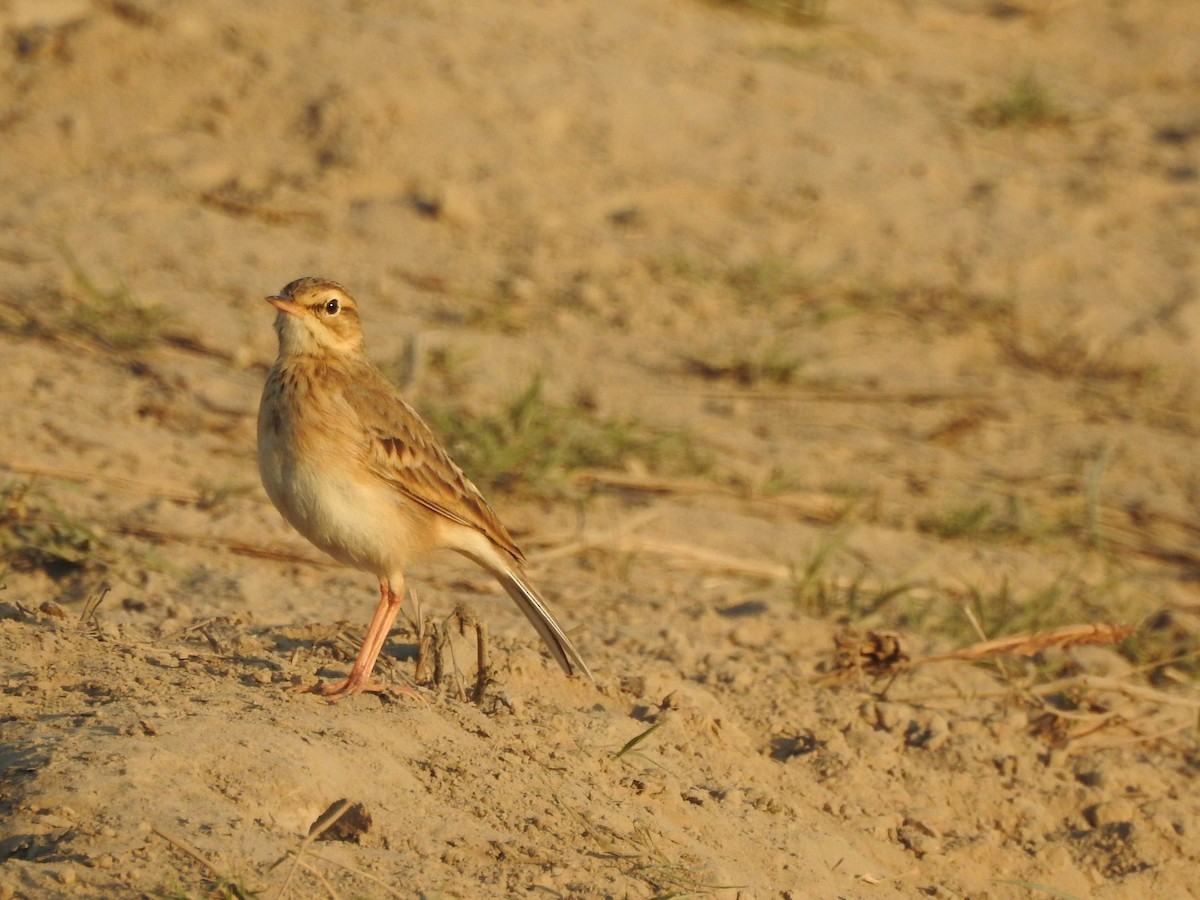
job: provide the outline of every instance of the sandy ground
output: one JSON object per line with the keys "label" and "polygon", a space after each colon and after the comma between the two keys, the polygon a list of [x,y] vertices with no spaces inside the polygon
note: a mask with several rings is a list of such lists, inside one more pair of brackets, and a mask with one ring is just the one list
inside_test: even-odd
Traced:
{"label": "sandy ground", "polygon": [[[1156,1],[808,4],[818,18],[802,26],[696,2],[501,2],[13,0],[1,3],[0,412],[0,896],[377,897],[1200,897],[1197,695],[1200,303],[1200,4]],[[397,629],[385,652],[385,677],[418,687],[424,702],[371,695],[332,705],[289,688],[345,673],[376,598],[371,576],[332,567],[283,524],[257,483],[253,419],[275,342],[263,296],[306,273],[342,280],[362,303],[370,350],[424,408],[494,421],[539,376],[547,447],[563,432],[609,423],[637,440],[597,462],[570,460],[482,481],[597,675],[598,685],[562,678],[514,607],[469,564],[438,557],[411,573],[426,629],[449,637],[439,653],[419,653],[415,625]],[[921,660],[997,636],[1110,623],[1136,629],[1120,646],[1052,647],[975,662]],[[449,620],[460,604],[485,627],[490,679],[475,696],[476,631]],[[344,799],[348,812],[318,837],[313,824]]]}

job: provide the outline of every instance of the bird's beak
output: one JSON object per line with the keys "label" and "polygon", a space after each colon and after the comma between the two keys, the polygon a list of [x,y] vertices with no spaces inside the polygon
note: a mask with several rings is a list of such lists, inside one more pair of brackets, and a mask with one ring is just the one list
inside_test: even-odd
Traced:
{"label": "bird's beak", "polygon": [[291,299],[283,296],[273,295],[265,298],[267,302],[284,312],[298,317],[302,317],[308,314],[308,310]]}

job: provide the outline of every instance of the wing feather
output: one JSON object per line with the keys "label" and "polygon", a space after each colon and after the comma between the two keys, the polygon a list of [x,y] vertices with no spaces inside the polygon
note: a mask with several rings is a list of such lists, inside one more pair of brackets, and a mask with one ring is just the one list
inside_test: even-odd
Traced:
{"label": "wing feather", "polygon": [[369,471],[417,503],[450,520],[479,531],[519,562],[524,562],[524,556],[480,492],[452,459],[428,426],[383,375],[373,366],[346,381],[344,400],[360,421],[368,437],[362,461]]}

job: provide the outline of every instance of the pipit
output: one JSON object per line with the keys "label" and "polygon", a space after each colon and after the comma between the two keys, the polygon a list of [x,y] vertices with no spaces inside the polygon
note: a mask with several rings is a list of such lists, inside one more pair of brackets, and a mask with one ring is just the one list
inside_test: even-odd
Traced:
{"label": "pipit", "polygon": [[405,568],[433,549],[447,548],[465,555],[493,575],[526,615],[566,674],[592,676],[583,659],[523,571],[524,556],[477,488],[454,462],[427,425],[367,357],[357,304],[344,288],[335,282],[308,277],[294,281],[266,300],[275,306],[279,353],[265,384],[258,419],[258,460],[264,488],[281,515],[308,540],[339,562],[374,574],[379,580],[380,600],[350,675],[339,684],[308,689],[333,699],[382,688],[372,680],[372,671],[403,600]]}

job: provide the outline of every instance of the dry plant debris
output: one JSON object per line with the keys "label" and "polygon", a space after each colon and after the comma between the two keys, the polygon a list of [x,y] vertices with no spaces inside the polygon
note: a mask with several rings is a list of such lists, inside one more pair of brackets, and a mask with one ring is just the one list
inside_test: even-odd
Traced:
{"label": "dry plant debris", "polygon": [[1107,624],[1067,626],[1047,632],[1016,635],[982,642],[951,652],[927,656],[920,659],[917,664],[954,660],[965,661],[976,661],[998,655],[1032,656],[1051,648],[1061,649],[1078,646],[1110,645],[1118,643],[1136,632],[1134,628]]}

